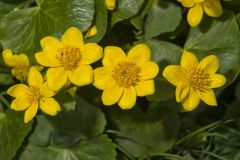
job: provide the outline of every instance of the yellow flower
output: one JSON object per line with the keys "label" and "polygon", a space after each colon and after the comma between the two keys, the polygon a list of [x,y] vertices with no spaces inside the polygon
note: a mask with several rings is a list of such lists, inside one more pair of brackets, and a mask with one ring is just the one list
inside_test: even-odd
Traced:
{"label": "yellow flower", "polygon": [[215,55],[211,55],[206,57],[199,63],[197,58],[192,52],[184,51],[182,55],[181,61],[181,65],[170,65],[165,68],[163,72],[163,76],[172,84],[176,86],[176,102],[182,102],[183,106],[187,111],[191,111],[197,107],[201,100],[207,104],[213,106],[217,106],[217,103],[213,88],[217,88],[223,86],[226,82],[226,78],[220,74],[216,74],[219,66],[219,62],[217,57]]}
{"label": "yellow flower", "polygon": [[85,38],[89,38],[95,36],[97,33],[97,27],[96,26],[92,26],[92,27],[87,30],[89,31],[85,34]]}
{"label": "yellow flower", "polygon": [[154,81],[153,79],[157,74],[159,70],[158,65],[154,62],[150,60],[151,56],[151,52],[149,48],[144,44],[138,44],[129,51],[127,56],[121,48],[113,46],[109,46],[104,49],[104,57],[102,61],[103,67],[98,68],[94,70],[94,81],[93,85],[99,89],[103,90],[102,99],[104,105],[112,105],[116,103],[123,109],[130,109],[135,105],[137,96],[144,96],[153,94],[155,92]]}
{"label": "yellow flower", "polygon": [[29,72],[28,81],[29,86],[22,84],[18,84],[11,87],[7,90],[7,93],[13,97],[15,97],[11,104],[11,109],[18,111],[22,111],[25,110],[24,121],[26,123],[33,119],[37,112],[39,107],[44,112],[49,115],[54,116],[58,113],[57,112],[61,110],[61,109],[57,101],[53,98],[52,97],[54,94],[54,92],[49,90],[47,87],[46,83],[43,83],[43,78],[41,74],[36,68],[32,67],[31,67]]}
{"label": "yellow flower", "polygon": [[221,15],[223,11],[220,1],[221,0],[178,0],[184,7],[189,8],[190,8],[187,15],[187,19],[190,26],[193,27],[197,26],[201,21],[203,16],[203,12],[205,12],[208,16],[213,17],[217,17],[221,16]]}
{"label": "yellow flower", "polygon": [[117,0],[105,0],[106,4],[108,10],[112,10],[111,11],[115,9],[116,1]]}
{"label": "yellow flower", "polygon": [[3,58],[3,59],[6,65],[13,68],[11,71],[13,76],[17,78],[19,80],[25,80],[27,79],[30,66],[29,58],[25,54],[13,55],[13,53],[10,49],[6,49],[2,52]]}
{"label": "yellow flower", "polygon": [[90,64],[98,60],[102,57],[102,47],[95,43],[90,43],[84,44],[83,39],[82,33],[75,27],[71,27],[66,31],[62,37],[61,42],[57,39],[49,36],[42,39],[41,44],[43,51],[35,54],[38,63],[44,66],[49,67],[46,74],[47,82],[49,89],[54,90],[58,90],[70,81],[72,83],[78,86],[88,85],[88,84],[92,83],[93,79],[93,70]]}

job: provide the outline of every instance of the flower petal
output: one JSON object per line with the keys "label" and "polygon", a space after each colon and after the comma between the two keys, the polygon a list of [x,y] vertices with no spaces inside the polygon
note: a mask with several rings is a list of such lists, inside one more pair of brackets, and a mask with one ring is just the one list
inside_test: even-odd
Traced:
{"label": "flower petal", "polygon": [[23,66],[29,67],[30,65],[29,59],[27,55],[23,54],[15,55],[14,56],[12,50],[8,49],[5,49],[2,53],[3,59],[6,65],[10,67],[14,67]]}
{"label": "flower petal", "polygon": [[151,51],[149,47],[147,45],[143,44],[138,44],[136,45],[132,48],[130,50],[127,55],[127,57],[130,61],[138,63],[150,61],[151,55]]}
{"label": "flower petal", "polygon": [[108,0],[104,1],[106,2],[107,9],[112,11],[113,10],[114,10],[116,4],[116,0]]}
{"label": "flower petal", "polygon": [[203,2],[203,6],[205,13],[209,16],[214,17],[218,17],[222,15],[223,11],[220,1],[221,0],[206,0]]}
{"label": "flower petal", "polygon": [[177,85],[175,94],[176,96],[176,100],[177,102],[181,102],[186,98],[189,93],[190,86],[188,84],[184,83],[181,83]]}
{"label": "flower petal", "polygon": [[43,49],[43,52],[48,55],[49,58],[54,58],[54,59],[57,57],[55,56],[59,54],[59,48],[63,47],[62,46],[61,42],[57,39],[53,37],[49,36],[46,36],[48,37],[43,37],[45,38],[41,39],[40,43]]}
{"label": "flower petal", "polygon": [[217,102],[214,91],[211,89],[210,90],[202,92],[198,92],[200,99],[207,104],[213,106],[217,106]]}
{"label": "flower petal", "polygon": [[154,94],[155,90],[154,80],[141,80],[140,83],[139,81],[135,87],[137,95],[138,96],[142,97],[145,96]]}
{"label": "flower petal", "polygon": [[103,104],[107,106],[112,105],[118,102],[121,97],[123,93],[123,87],[118,87],[120,86],[114,84],[104,90],[102,96],[102,98]]}
{"label": "flower petal", "polygon": [[214,74],[210,76],[211,81],[212,80],[211,84],[211,88],[218,88],[222,86],[226,83],[227,80],[226,80],[225,76],[224,76],[220,74]]}
{"label": "flower petal", "polygon": [[163,72],[163,76],[172,84],[176,86],[177,85],[180,83],[186,83],[187,81],[187,75],[185,73],[183,68],[178,65],[170,65],[166,67]]}
{"label": "flower petal", "polygon": [[131,87],[129,88],[124,88],[123,94],[118,103],[118,106],[119,104],[120,108],[125,109],[130,109],[135,105],[137,96],[136,93],[136,92],[135,88]]}
{"label": "flower petal", "polygon": [[29,59],[27,55],[25,54],[21,54],[17,55],[14,55],[17,67],[18,66],[24,66],[29,67],[30,65]]}
{"label": "flower petal", "polygon": [[33,119],[36,114],[38,110],[38,102],[37,101],[35,102],[25,111],[24,118],[24,123],[27,123]]}
{"label": "flower petal", "polygon": [[3,59],[6,65],[10,67],[15,67],[16,66],[16,62],[13,55],[12,50],[8,49],[5,49],[2,53]]}
{"label": "flower petal", "polygon": [[178,0],[184,7],[188,8],[193,7],[194,3],[195,4],[194,0]]}
{"label": "flower petal", "polygon": [[209,73],[211,74],[216,73],[217,69],[218,71],[219,65],[219,61],[217,57],[218,56],[212,55],[206,57],[199,63],[199,67],[200,67],[205,70]]}
{"label": "flower petal", "polygon": [[40,105],[39,105],[41,110],[45,113],[49,115],[53,116],[57,115],[57,112],[61,110],[59,103],[54,99],[52,98],[41,98],[40,101]]}
{"label": "flower petal", "polygon": [[67,82],[68,78],[67,72],[62,68],[60,67],[56,68],[50,68],[48,69],[46,74],[48,87],[51,90],[56,91],[63,87]]}
{"label": "flower petal", "polygon": [[104,67],[105,66],[113,66],[123,60],[125,60],[126,56],[124,52],[121,48],[114,46],[107,46],[106,48],[105,46],[104,52],[104,56],[102,62]]}
{"label": "flower petal", "polygon": [[92,37],[96,35],[98,30],[97,31],[97,27],[95,24],[94,26],[90,27],[84,37],[84,38],[88,38]]}
{"label": "flower petal", "polygon": [[93,85],[97,88],[103,90],[114,84],[114,81],[111,75],[112,73],[112,68],[110,67],[99,67],[101,68],[96,68],[94,71],[94,80]]}
{"label": "flower petal", "polygon": [[37,62],[43,66],[50,67],[56,67],[60,66],[59,62],[57,60],[54,56],[47,54],[44,52],[39,52],[35,54],[35,59],[36,57]]}
{"label": "flower petal", "polygon": [[203,15],[203,9],[202,4],[195,4],[195,6],[189,9],[187,16],[187,18],[188,22],[191,27],[195,27],[201,22]]}
{"label": "flower petal", "polygon": [[151,61],[147,62],[146,62],[139,64],[140,70],[140,79],[146,80],[147,79],[151,79],[157,76],[158,72],[159,72],[159,68],[157,64],[155,62]]}
{"label": "flower petal", "polygon": [[199,104],[200,103],[200,99],[196,91],[191,88],[190,89],[188,96],[183,100],[183,106],[185,110],[190,111],[194,110]]}
{"label": "flower petal", "polygon": [[82,56],[80,61],[82,62],[80,63],[86,64],[90,64],[95,62],[102,58],[103,52],[103,51],[102,47],[95,43],[86,43],[88,44],[84,45],[84,49],[81,53],[81,57]]}
{"label": "flower petal", "polygon": [[182,67],[187,70],[194,68],[197,68],[198,64],[198,60],[196,56],[192,53],[188,51],[184,51],[182,54],[181,61],[181,67]]}
{"label": "flower petal", "polygon": [[47,83],[46,81],[40,88],[40,93],[42,97],[51,97],[55,95],[55,93],[53,91],[49,90]]}
{"label": "flower petal", "polygon": [[93,70],[91,66],[90,65],[86,65],[80,64],[75,70],[71,71],[68,72],[68,76],[70,81],[74,84],[78,86],[82,86],[90,84],[93,82]]}
{"label": "flower petal", "polygon": [[31,67],[29,72],[28,81],[29,85],[32,86],[36,86],[34,87],[38,86],[41,86],[43,83],[43,78],[41,74],[35,67]]}
{"label": "flower petal", "polygon": [[17,84],[13,86],[12,86],[7,90],[7,94],[8,94],[13,97],[17,97],[24,96],[29,93],[29,87],[23,84]]}
{"label": "flower petal", "polygon": [[22,96],[15,98],[12,102],[10,108],[16,111],[22,111],[29,107],[31,104],[31,102],[29,101],[27,96]]}
{"label": "flower petal", "polygon": [[62,39],[62,41],[65,45],[70,46],[76,47],[82,49],[84,47],[83,36],[79,29],[75,27],[71,27],[63,34]]}

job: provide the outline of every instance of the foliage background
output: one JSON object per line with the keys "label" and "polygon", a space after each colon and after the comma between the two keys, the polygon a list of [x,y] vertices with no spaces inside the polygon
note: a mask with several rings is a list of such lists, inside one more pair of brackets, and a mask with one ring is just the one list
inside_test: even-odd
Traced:
{"label": "foliage background", "polygon": [[[76,97],[71,97],[66,91],[56,97],[62,106],[64,111],[56,117],[50,117],[40,113],[31,124],[24,125],[22,113],[13,112],[9,109],[10,97],[6,95],[6,89],[17,82],[11,75],[9,68],[5,66],[1,56],[0,64],[0,160],[33,160],[132,160],[136,159],[143,160],[179,159],[188,160],[240,160],[240,154],[240,117],[240,85],[238,76],[240,71],[240,34],[239,30],[240,20],[240,0],[229,0],[221,1],[224,11],[223,15],[219,18],[210,18],[205,15],[202,22],[197,28],[190,28],[186,21],[186,11],[176,0],[118,0],[117,7],[113,12],[107,11],[104,0],[0,0],[0,41],[2,48],[11,48],[17,53],[26,53],[31,59],[31,63],[35,65],[34,53],[40,50],[40,39],[48,35],[59,37],[69,26],[77,26],[84,33],[93,25],[97,25],[98,33],[93,37],[84,40],[88,42],[99,42],[100,46],[115,45],[127,50],[135,43],[143,42],[148,44],[152,51],[152,59],[160,65],[160,72],[156,81],[156,94],[145,98],[139,98],[135,107],[131,110],[123,111],[116,106],[108,107],[103,106],[101,102],[101,93],[91,85],[79,88]],[[219,107],[209,107],[202,103],[194,112],[184,112],[179,104],[175,103],[174,94],[175,88],[162,77],[161,73],[167,64],[178,64],[183,49],[193,51],[200,58],[213,54],[217,55],[220,61],[220,73],[226,75],[228,82],[225,86],[217,91]],[[99,66],[100,62],[93,65]]]}

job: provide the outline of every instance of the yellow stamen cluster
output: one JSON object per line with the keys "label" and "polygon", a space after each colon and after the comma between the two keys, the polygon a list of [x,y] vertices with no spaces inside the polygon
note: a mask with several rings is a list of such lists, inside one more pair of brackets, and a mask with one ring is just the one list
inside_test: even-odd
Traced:
{"label": "yellow stamen cluster", "polygon": [[31,103],[35,101],[38,101],[39,100],[41,96],[39,88],[34,86],[30,86],[29,99],[29,100]]}
{"label": "yellow stamen cluster", "polygon": [[26,80],[28,76],[29,68],[29,67],[22,66],[18,66],[12,69],[12,71],[13,76],[14,76],[19,80]]}
{"label": "yellow stamen cluster", "polygon": [[134,86],[138,83],[140,78],[139,73],[140,73],[140,69],[135,63],[129,62],[119,62],[121,63],[117,64],[113,71],[112,76],[113,78],[120,87],[124,87],[129,88],[130,86]]}
{"label": "yellow stamen cluster", "polygon": [[79,48],[75,47],[64,47],[59,49],[59,55],[56,57],[59,62],[64,69],[67,70],[73,70],[77,68],[79,61],[81,57],[81,53]]}
{"label": "yellow stamen cluster", "polygon": [[203,92],[207,91],[207,89],[208,91],[211,85],[211,82],[210,75],[204,70],[200,68],[196,68],[194,69],[189,70],[188,79],[190,86],[194,88],[193,89]]}

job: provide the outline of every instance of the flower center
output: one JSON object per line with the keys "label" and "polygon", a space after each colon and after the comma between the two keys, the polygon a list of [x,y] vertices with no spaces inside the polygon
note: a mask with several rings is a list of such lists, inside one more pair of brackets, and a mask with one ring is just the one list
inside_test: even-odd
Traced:
{"label": "flower center", "polygon": [[38,101],[40,98],[41,97],[40,90],[39,88],[34,86],[30,86],[29,99],[30,102]]}
{"label": "flower center", "polygon": [[140,69],[135,63],[129,62],[121,62],[117,64],[113,70],[112,76],[115,81],[120,87],[124,87],[129,88],[131,86],[135,86],[140,80],[140,75],[139,77]]}
{"label": "flower center", "polygon": [[19,66],[12,69],[12,71],[13,76],[14,76],[19,80],[26,80],[28,76],[29,68],[30,67],[21,66]]}
{"label": "flower center", "polygon": [[77,68],[78,64],[79,60],[80,62],[81,54],[80,49],[76,47],[71,47],[67,46],[69,47],[63,47],[59,49],[59,55],[56,57],[62,67],[66,70],[75,70]]}
{"label": "flower center", "polygon": [[211,84],[212,80],[211,82],[210,76],[206,71],[200,68],[195,68],[197,69],[190,70],[189,73],[188,80],[190,84],[190,85],[192,88],[201,92],[205,92],[205,91],[209,90],[209,88]]}

